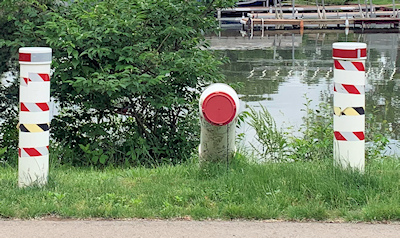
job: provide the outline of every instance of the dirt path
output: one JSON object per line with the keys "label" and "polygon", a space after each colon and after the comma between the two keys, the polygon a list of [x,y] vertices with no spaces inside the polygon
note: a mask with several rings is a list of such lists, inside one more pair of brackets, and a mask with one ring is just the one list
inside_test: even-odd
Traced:
{"label": "dirt path", "polygon": [[31,238],[40,237],[55,237],[59,238],[92,237],[100,238],[105,237],[110,237],[114,238],[121,237],[186,237],[194,238],[199,237],[216,237],[220,238],[229,237],[286,237],[295,238],[302,237],[306,238],[355,237],[359,238],[366,237],[383,237],[387,238],[394,237],[400,237],[400,224],[376,224],[354,223],[307,223],[264,221],[159,221],[139,220],[117,221],[108,221],[64,220],[60,221],[44,220],[33,220],[25,221],[11,220],[9,221],[0,221],[0,237],[27,237]]}

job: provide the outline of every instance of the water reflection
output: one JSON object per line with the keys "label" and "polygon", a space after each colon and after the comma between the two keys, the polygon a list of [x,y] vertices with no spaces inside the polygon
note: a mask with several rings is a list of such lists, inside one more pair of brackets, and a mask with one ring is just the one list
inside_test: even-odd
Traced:
{"label": "water reflection", "polygon": [[[278,124],[283,127],[300,127],[303,105],[306,101],[304,95],[313,100],[314,106],[323,98],[321,94],[325,92],[332,93],[331,85],[333,74],[332,43],[341,41],[358,42],[365,42],[368,46],[366,69],[367,78],[366,87],[366,109],[373,130],[388,134],[390,138],[398,140],[400,136],[400,83],[398,70],[399,60],[398,56],[399,46],[399,34],[394,33],[380,34],[350,34],[325,32],[312,34],[282,34],[256,37],[252,39],[235,35],[210,38],[212,49],[217,50],[230,59],[230,63],[224,66],[224,72],[227,77],[228,82],[235,83],[240,82],[243,86],[238,92],[244,105],[242,111],[247,105],[256,107],[260,104],[266,106]],[[255,134],[248,132],[250,138]]]}

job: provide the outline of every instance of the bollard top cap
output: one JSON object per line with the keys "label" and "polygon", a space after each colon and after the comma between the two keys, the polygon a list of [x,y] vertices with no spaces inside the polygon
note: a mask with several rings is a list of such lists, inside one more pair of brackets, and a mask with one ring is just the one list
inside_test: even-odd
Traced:
{"label": "bollard top cap", "polygon": [[335,42],[337,43],[333,43],[332,48],[335,49],[351,50],[362,49],[367,48],[367,44],[366,43],[356,42]]}
{"label": "bollard top cap", "polygon": [[48,47],[21,47],[23,48],[19,48],[19,63],[22,64],[51,64],[52,58],[52,49]]}
{"label": "bollard top cap", "polygon": [[52,51],[53,50],[49,47],[22,47],[20,48],[19,49],[19,53],[51,53]]}
{"label": "bollard top cap", "polygon": [[333,49],[333,54],[332,54],[334,59],[351,60],[362,60],[366,59],[367,55],[367,45],[366,43],[354,42],[336,42],[338,43],[333,43],[332,47]]}
{"label": "bollard top cap", "polygon": [[202,111],[205,119],[211,124],[216,125],[222,126],[227,124],[231,122],[235,118],[237,107],[236,109],[236,104],[233,98],[228,94],[224,92],[213,92],[206,97],[203,102],[202,107]]}

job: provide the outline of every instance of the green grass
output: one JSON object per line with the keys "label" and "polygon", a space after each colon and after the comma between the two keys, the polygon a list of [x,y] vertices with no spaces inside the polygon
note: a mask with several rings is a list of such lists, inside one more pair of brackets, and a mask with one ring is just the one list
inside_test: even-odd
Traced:
{"label": "green grass", "polygon": [[4,218],[30,218],[52,215],[67,218],[146,218],[239,219],[331,220],[364,221],[400,220],[400,162],[395,159],[368,162],[364,174],[341,170],[332,166],[332,161],[326,161],[283,163],[269,163],[259,164],[248,162],[242,158],[237,159],[230,165],[228,172],[226,165],[209,165],[201,168],[194,162],[176,166],[164,166],[156,168],[134,168],[130,169],[108,168],[101,170],[90,168],[78,168],[63,166],[51,169],[49,183],[44,188],[34,187],[22,189],[17,187],[17,168],[0,166],[0,216]]}

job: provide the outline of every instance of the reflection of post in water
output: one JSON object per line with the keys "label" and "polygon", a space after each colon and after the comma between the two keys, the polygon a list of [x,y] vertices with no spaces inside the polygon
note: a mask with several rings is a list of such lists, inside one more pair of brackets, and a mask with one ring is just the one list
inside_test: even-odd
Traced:
{"label": "reflection of post in water", "polygon": [[275,61],[276,57],[276,48],[277,36],[275,33],[274,38],[273,47],[274,45],[273,49],[274,48],[273,58]]}
{"label": "reflection of post in water", "polygon": [[292,34],[292,66],[294,69],[295,61],[295,56],[294,41],[294,34]]}

